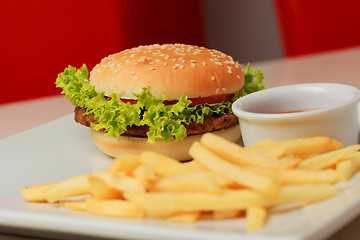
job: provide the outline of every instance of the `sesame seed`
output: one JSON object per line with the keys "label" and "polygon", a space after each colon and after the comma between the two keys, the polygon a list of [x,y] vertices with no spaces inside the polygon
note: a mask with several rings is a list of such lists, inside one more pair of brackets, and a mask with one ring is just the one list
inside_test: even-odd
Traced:
{"label": "sesame seed", "polygon": [[239,79],[241,78],[239,75],[235,76]]}
{"label": "sesame seed", "polygon": [[226,90],[226,88],[221,88],[223,89],[221,90],[225,92]]}
{"label": "sesame seed", "polygon": [[135,54],[133,54],[128,57],[132,57],[131,58],[135,56]]}
{"label": "sesame seed", "polygon": [[216,79],[214,75],[213,77],[212,75],[211,80],[215,80]]}
{"label": "sesame seed", "polygon": [[191,64],[191,65],[194,69],[196,66],[196,64],[192,63]]}
{"label": "sesame seed", "polygon": [[204,61],[201,63],[205,66],[206,66],[206,62]]}
{"label": "sesame seed", "polygon": [[148,64],[155,64],[155,62],[153,61]]}
{"label": "sesame seed", "polygon": [[232,71],[230,68],[228,71],[231,75]]}
{"label": "sesame seed", "polygon": [[136,73],[133,71],[129,73],[132,75],[134,75]]}
{"label": "sesame seed", "polygon": [[198,61],[194,60],[189,60],[193,63],[196,63]]}
{"label": "sesame seed", "polygon": [[154,68],[156,67],[151,67],[150,69],[151,71],[156,69]]}
{"label": "sesame seed", "polygon": [[133,78],[136,80],[138,80],[138,77],[136,76]]}
{"label": "sesame seed", "polygon": [[182,69],[185,67],[183,65],[179,64],[175,64],[174,66],[174,70],[175,69],[179,68]]}
{"label": "sesame seed", "polygon": [[163,65],[166,66],[169,64],[166,62],[165,61]]}

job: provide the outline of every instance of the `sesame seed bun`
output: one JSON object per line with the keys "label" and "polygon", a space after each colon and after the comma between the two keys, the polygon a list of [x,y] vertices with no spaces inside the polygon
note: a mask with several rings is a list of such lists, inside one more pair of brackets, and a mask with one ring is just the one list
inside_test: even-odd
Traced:
{"label": "sesame seed bun", "polygon": [[[126,136],[120,136],[119,139],[114,139],[116,138],[106,136],[101,132],[91,130],[92,139],[97,147],[102,151],[111,157],[115,157],[121,154],[139,154],[144,151],[154,151],[168,156],[181,161],[186,161],[192,159],[188,152],[191,146],[195,141],[199,141],[203,134],[191,135],[180,141],[173,140],[166,144],[159,140],[152,144],[147,143],[147,138],[130,137]],[[232,127],[213,132],[215,134],[224,138],[228,139],[229,141],[236,142],[240,138],[241,134],[239,125],[237,125]]]}
{"label": "sesame seed bun", "polygon": [[244,81],[244,74],[240,65],[229,56],[216,50],[212,50],[202,47],[180,44],[169,44],[157,45],[141,46],[123,51],[109,56],[103,59],[90,73],[90,84],[95,86],[96,92],[104,92],[106,96],[115,93],[119,98],[126,99],[134,99],[134,94],[140,94],[143,87],[150,87],[151,94],[157,97],[165,96],[169,100],[178,100],[183,94],[190,98],[195,98],[234,93],[238,91],[243,87]]}

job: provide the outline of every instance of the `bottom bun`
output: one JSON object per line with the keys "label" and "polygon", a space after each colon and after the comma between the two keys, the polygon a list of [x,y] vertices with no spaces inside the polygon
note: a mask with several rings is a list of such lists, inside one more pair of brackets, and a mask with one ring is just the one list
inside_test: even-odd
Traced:
{"label": "bottom bun", "polygon": [[[195,141],[199,141],[203,134],[193,135],[187,137],[180,141],[173,140],[168,143],[164,144],[161,140],[159,140],[152,144],[147,143],[147,138],[143,138],[124,136],[120,136],[119,140],[115,138],[107,136],[104,136],[104,133],[99,131],[91,130],[92,139],[98,148],[105,153],[111,157],[115,157],[121,154],[139,154],[144,151],[152,151],[157,152],[181,161],[191,160],[192,159],[188,152],[188,151],[191,146]],[[220,130],[212,132],[213,133],[229,140],[229,141],[236,142],[240,138],[241,134],[239,124],[230,128]]]}

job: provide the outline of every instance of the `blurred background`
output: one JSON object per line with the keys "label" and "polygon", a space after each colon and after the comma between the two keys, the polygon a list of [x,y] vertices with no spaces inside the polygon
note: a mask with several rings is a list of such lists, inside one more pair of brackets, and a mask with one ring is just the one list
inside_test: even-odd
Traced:
{"label": "blurred background", "polygon": [[298,57],[303,55],[360,45],[359,17],[360,1],[354,0],[316,0],[183,0],[104,0],[100,1],[90,0],[0,0],[0,83],[0,104],[59,94],[60,90],[55,88],[55,81],[58,73],[62,72],[68,65],[79,67],[85,62],[90,70],[105,56],[122,50],[140,45],[159,43],[185,43],[217,49],[230,55],[241,63],[263,61],[285,57]]}

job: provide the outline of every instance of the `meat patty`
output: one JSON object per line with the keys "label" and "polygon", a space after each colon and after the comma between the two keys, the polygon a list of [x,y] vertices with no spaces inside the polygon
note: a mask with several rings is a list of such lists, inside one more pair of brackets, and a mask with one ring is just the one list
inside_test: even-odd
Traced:
{"label": "meat patty", "polygon": [[[208,117],[204,118],[203,124],[193,122],[188,125],[184,124],[186,131],[187,135],[201,134],[206,132],[210,132],[234,126],[238,124],[238,118],[233,114],[228,114],[218,117]],[[96,124],[98,123],[94,118],[94,114],[84,115],[87,109],[76,107],[75,110],[75,121],[85,126],[90,127],[91,123]],[[146,133],[148,132],[149,128],[146,126],[129,126],[124,134],[125,135],[129,135],[139,137],[147,137]]]}

